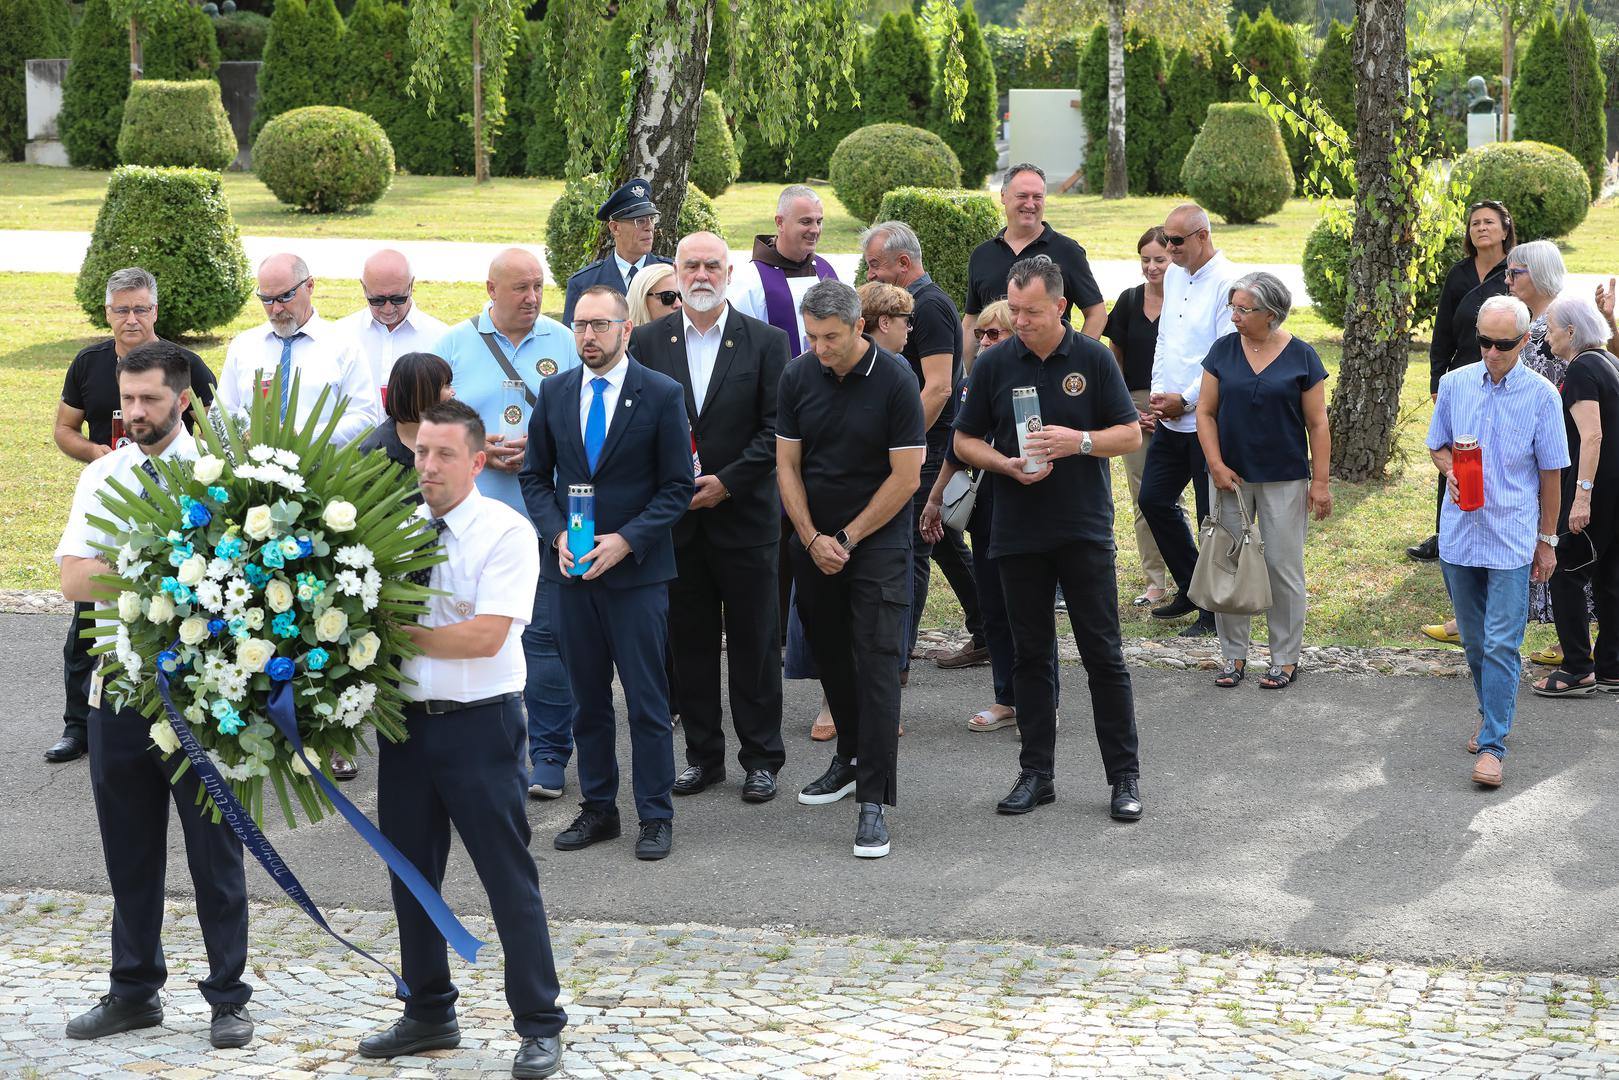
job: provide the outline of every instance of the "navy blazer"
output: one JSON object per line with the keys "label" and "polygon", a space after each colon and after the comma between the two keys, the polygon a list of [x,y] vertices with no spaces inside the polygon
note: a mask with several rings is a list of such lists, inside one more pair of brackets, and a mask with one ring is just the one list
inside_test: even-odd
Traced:
{"label": "navy blazer", "polygon": [[[587,288],[597,285],[606,285],[627,296],[628,287],[618,267],[617,259],[610,253],[606,258],[589,263],[570,276],[566,284],[564,309],[561,321],[564,326],[571,326],[572,315],[578,299]],[[673,264],[673,260],[668,257],[649,253],[642,268],[644,270],[655,264]]]}
{"label": "navy blazer", "polygon": [[607,587],[626,588],[667,581],[677,576],[671,529],[688,508],[694,489],[689,430],[681,385],[627,357],[628,370],[594,474],[588,468],[579,418],[582,380],[590,370],[582,365],[547,380],[532,416],[524,468],[519,477],[529,515],[542,541],[542,574],[548,581],[565,581],[553,541],[567,529],[567,490],[570,485],[588,483],[595,486],[595,534],[619,533],[630,545],[632,554],[595,581]]}

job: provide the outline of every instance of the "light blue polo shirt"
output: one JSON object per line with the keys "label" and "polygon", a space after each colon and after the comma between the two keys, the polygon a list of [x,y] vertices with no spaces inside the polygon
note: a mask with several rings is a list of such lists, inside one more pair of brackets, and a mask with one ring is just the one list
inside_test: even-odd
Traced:
{"label": "light blue polo shirt", "polygon": [[[481,334],[488,332],[536,397],[541,393],[544,382],[580,364],[573,334],[559,322],[541,314],[526,337],[515,344],[493,327],[487,304],[475,321],[464,320],[451,326],[435,351],[452,366],[452,383],[456,398],[476,409],[490,434],[502,432],[503,383],[508,377],[489,351]],[[517,475],[486,468],[476,479],[481,494],[495,498],[528,516]],[[526,433],[532,412],[525,400],[522,404],[522,427]]]}

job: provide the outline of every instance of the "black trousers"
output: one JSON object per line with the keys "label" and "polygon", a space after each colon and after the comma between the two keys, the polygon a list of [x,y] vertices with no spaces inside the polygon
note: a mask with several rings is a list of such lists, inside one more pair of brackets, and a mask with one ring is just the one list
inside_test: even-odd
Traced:
{"label": "black trousers", "polygon": [[154,999],[167,977],[161,942],[170,801],[177,806],[210,972],[198,985],[209,1004],[247,1003],[253,991],[241,980],[246,965],[248,916],[242,847],[229,826],[195,805],[196,779],[190,772],[175,786],[169,782],[180,756],[165,762],[149,738],[150,721],[131,708],[118,712],[94,708],[87,719],[91,783],[109,881],[115,905],[111,935],[111,994],[137,1000]]}
{"label": "black trousers", "polygon": [[926,541],[920,535],[921,516],[944,461],[944,449],[951,432],[947,429],[940,434],[930,433],[919,485],[911,504],[911,541],[912,545],[911,600],[900,662],[902,669],[908,670],[928,598],[932,562],[938,562],[963,609],[965,624],[976,647],[985,644],[985,626],[970,555],[960,534],[948,528],[937,546]]}
{"label": "black trousers", "polygon": [[910,547],[876,548],[857,546],[840,572],[824,575],[796,540],[791,546],[798,608],[819,671],[822,685],[837,731],[837,755],[843,760],[856,762],[856,794],[858,802],[896,804],[896,773],[900,696],[897,674],[901,633],[909,602]]}
{"label": "black trousers", "polygon": [[63,737],[87,738],[87,723],[91,712],[88,700],[88,683],[95,664],[94,658],[89,655],[91,640],[80,637],[80,631],[88,625],[83,620],[83,615],[94,608],[93,604],[74,602],[73,613],[63,651],[64,661],[65,700]]}
{"label": "black trousers", "polygon": [[1109,785],[1139,775],[1138,744],[1134,715],[1132,683],[1123,659],[1119,622],[1114,549],[1092,542],[1075,542],[1047,552],[999,556],[998,560],[1015,649],[1013,680],[1022,742],[1020,768],[1048,777],[1054,776],[1055,726],[1055,671],[1051,660],[1056,628],[1052,600],[1055,585],[1062,584],[1076,643],[1088,677],[1095,731]]}
{"label": "black trousers", "polygon": [[[381,830],[436,889],[443,885],[453,825],[485,890],[504,954],[506,995],[519,1036],[555,1036],[566,1026],[566,1014],[557,1003],[559,987],[535,863],[528,850],[530,831],[525,809],[528,774],[525,761],[526,717],[521,698],[432,717],[416,705],[406,709],[407,740],[398,744],[379,738],[377,811]],[[458,992],[449,975],[448,946],[423,909],[397,877],[390,875],[401,948],[402,975],[412,992],[404,1007],[406,1016],[429,1024],[453,1020]]]}
{"label": "black trousers", "polygon": [[[1580,677],[1593,672],[1602,679],[1619,679],[1619,545],[1609,540],[1593,563],[1576,570],[1557,570],[1548,582],[1556,632],[1564,654],[1563,670]],[[1585,590],[1589,581],[1598,624],[1598,633],[1593,651]],[[1569,537],[1571,555],[1585,544],[1579,537]]]}
{"label": "black trousers", "polygon": [[1206,462],[1196,433],[1175,432],[1160,424],[1152,435],[1138,492],[1138,503],[1167,567],[1182,595],[1189,588],[1197,557],[1197,547],[1179,502],[1188,482],[1193,486],[1197,517],[1200,522],[1210,512]]}
{"label": "black trousers", "polygon": [[721,635],[723,630],[728,656],[728,685],[731,716],[739,744],[738,761],[744,770],[780,771],[785,759],[781,730],[783,701],[781,656],[779,643],[777,543],[745,548],[719,548],[700,533],[676,547],[677,578],[669,583],[669,642],[681,691],[680,704],[688,764],[715,769],[723,767],[725,755],[721,694]]}

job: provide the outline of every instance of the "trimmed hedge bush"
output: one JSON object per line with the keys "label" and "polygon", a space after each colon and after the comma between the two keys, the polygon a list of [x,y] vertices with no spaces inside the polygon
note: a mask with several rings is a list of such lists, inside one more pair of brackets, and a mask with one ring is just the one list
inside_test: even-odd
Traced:
{"label": "trimmed hedge bush", "polygon": [[[1127,35],[1125,56],[1126,106],[1126,162],[1130,194],[1143,195],[1180,186],[1178,174],[1166,184],[1160,184],[1158,173],[1168,127],[1163,53],[1157,39],[1132,29]],[[1080,67],[1081,111],[1088,135],[1084,164],[1086,191],[1096,194],[1104,190],[1109,113],[1107,28],[1101,24],[1092,31]]]}
{"label": "trimmed hedge bush", "polygon": [[1186,192],[1203,206],[1234,224],[1256,222],[1281,210],[1294,189],[1294,177],[1277,123],[1257,104],[1236,102],[1211,104],[1206,121],[1188,153],[1183,166],[1182,178]]}
{"label": "trimmed hedge bush", "polygon": [[77,282],[76,299],[95,326],[107,327],[104,309],[104,286],[109,275],[117,269],[139,265],[153,274],[159,282],[160,301],[155,332],[171,340],[189,332],[203,332],[229,323],[241,310],[254,288],[254,278],[222,191],[220,173],[205,170],[122,166],[113,172]]}
{"label": "trimmed hedge bush", "polygon": [[270,18],[256,12],[239,10],[232,15],[213,16],[213,24],[221,61],[253,61],[262,60],[270,24]]}
{"label": "trimmed hedge bush", "polygon": [[[559,292],[569,277],[591,260],[601,224],[595,217],[596,211],[614,188],[608,178],[600,174],[592,173],[567,182],[562,193],[552,207],[547,218],[545,238],[551,280]],[[673,232],[666,223],[659,227],[664,235],[684,236],[697,231],[709,231],[724,236],[713,202],[693,184],[689,183]]]}
{"label": "trimmed hedge bush", "polygon": [[1491,143],[1469,151],[1456,161],[1455,172],[1469,187],[1469,200],[1496,199],[1512,211],[1519,242],[1560,237],[1572,232],[1586,217],[1591,201],[1591,188],[1583,168],[1566,150],[1545,143],[1530,141]]}
{"label": "trimmed hedge bush", "polygon": [[876,220],[899,220],[908,223],[916,233],[922,249],[924,265],[935,281],[948,293],[959,308],[966,302],[968,260],[974,248],[997,233],[1004,224],[1002,211],[997,201],[985,191],[974,190],[901,187],[888,192],[882,199]]}
{"label": "trimmed hedge bush", "polygon": [[59,13],[53,13],[46,8],[49,3],[61,4],[61,0],[0,0],[0,160],[20,160],[24,155],[26,140],[25,60],[62,56],[68,45],[59,35]]}
{"label": "trimmed hedge bush", "polygon": [[738,177],[740,170],[740,162],[732,135],[726,121],[723,103],[718,94],[711,90],[705,90],[702,95],[696,133],[695,147],[689,170],[689,179],[699,189],[712,198],[716,198],[725,192]]}
{"label": "trimmed hedge bush", "polygon": [[88,0],[76,29],[69,68],[64,80],[62,108],[58,118],[58,130],[72,166],[107,170],[118,165],[117,143],[130,82],[127,28],[112,17],[108,0]]}
{"label": "trimmed hedge bush", "polygon": [[[1351,216],[1333,215],[1321,219],[1310,233],[1303,250],[1302,263],[1304,281],[1316,314],[1331,325],[1340,328],[1344,326],[1348,306],[1349,270],[1353,222]],[[1445,271],[1464,256],[1462,237],[1459,231],[1450,238],[1440,259],[1440,272],[1416,299],[1413,314],[1413,329],[1429,323],[1436,314]]]}
{"label": "trimmed hedge bush", "polygon": [[160,17],[143,19],[140,28],[142,59],[142,78],[176,81],[215,79],[221,58],[215,30],[210,18],[200,7],[187,2],[163,9]]}
{"label": "trimmed hedge bush", "polygon": [[237,143],[223,104],[218,83],[211,80],[169,81],[142,79],[133,85],[125,103],[123,122],[117,145],[120,160],[127,165],[194,167],[223,171],[237,155]]}
{"label": "trimmed hedge bush", "polygon": [[865,222],[875,221],[884,195],[900,186],[955,188],[961,185],[961,167],[953,150],[933,132],[901,124],[877,124],[857,129],[840,142],[829,163],[829,178],[843,206],[855,217]]}
{"label": "trimmed hedge bush", "polygon": [[394,153],[383,128],[373,118],[353,110],[332,106],[312,106],[285,112],[266,124],[252,147],[254,170],[279,201],[310,212],[322,213],[340,211],[375,202],[389,189],[394,169]]}
{"label": "trimmed hedge bush", "polygon": [[996,135],[999,117],[997,86],[992,63],[971,0],[967,0],[958,11],[957,22],[967,81],[961,121],[954,120],[946,100],[943,74],[944,56],[940,56],[935,67],[933,89],[930,102],[929,127],[954,149],[961,166],[964,183],[974,187],[980,186],[997,165]]}

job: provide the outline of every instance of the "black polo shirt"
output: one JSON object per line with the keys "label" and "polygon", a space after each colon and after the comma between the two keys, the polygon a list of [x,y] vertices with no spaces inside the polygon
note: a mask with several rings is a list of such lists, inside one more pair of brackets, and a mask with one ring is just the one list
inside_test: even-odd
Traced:
{"label": "black polo shirt", "polygon": [[[959,313],[946,292],[934,282],[930,275],[925,274],[907,287],[914,300],[912,323],[903,355],[915,374],[919,387],[926,383],[921,363],[923,357],[947,353],[952,357],[950,384],[953,388],[962,378],[962,334]],[[943,438],[951,427],[955,412],[955,396],[948,396],[937,420],[927,431],[931,438]]]}
{"label": "black polo shirt", "polygon": [[[956,417],[955,429],[971,437],[988,439],[1009,456],[1015,456],[1017,443],[1011,390],[1029,385],[1038,389],[1041,423],[1095,433],[1113,426],[1136,422],[1139,417],[1110,349],[1069,328],[1056,350],[1042,362],[1015,337],[994,346],[975,359],[969,391]],[[1075,454],[1055,461],[1050,475],[1028,486],[998,472],[988,478],[995,492],[989,554],[992,558],[1048,551],[1080,541],[1114,547],[1113,508],[1108,459]]]}
{"label": "black polo shirt", "polygon": [[[868,339],[868,354],[841,380],[810,351],[798,356],[786,365],[777,391],[777,438],[801,443],[801,475],[815,529],[834,535],[862,512],[891,472],[889,453],[894,450],[926,447],[916,378],[903,360]],[[909,547],[911,514],[901,511],[859,543],[861,547],[884,548]]]}
{"label": "black polo shirt", "polygon": [[[66,373],[62,393],[62,403],[85,413],[89,441],[110,446],[112,414],[122,406],[117,383],[115,341],[108,339],[79,351]],[[216,377],[198,355],[182,348],[191,365],[193,395],[206,407],[212,404]],[[189,410],[182,415],[188,431],[192,428],[192,416]]]}
{"label": "black polo shirt", "polygon": [[1090,268],[1085,250],[1080,244],[1044,223],[1042,234],[1015,254],[1005,240],[1005,228],[975,248],[969,259],[966,313],[976,317],[988,305],[1007,296],[1007,284],[1012,266],[1019,261],[1041,255],[1049,256],[1062,271],[1066,305],[1062,318],[1067,323],[1074,308],[1084,309],[1104,302]]}

